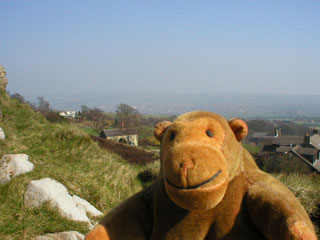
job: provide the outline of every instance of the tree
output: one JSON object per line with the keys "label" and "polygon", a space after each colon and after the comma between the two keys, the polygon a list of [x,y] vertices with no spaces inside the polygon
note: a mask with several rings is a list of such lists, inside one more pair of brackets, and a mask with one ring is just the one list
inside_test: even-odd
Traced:
{"label": "tree", "polygon": [[81,119],[86,120],[88,120],[92,122],[95,128],[102,128],[106,126],[106,120],[107,118],[103,111],[101,109],[97,108],[96,107],[92,109],[85,105],[82,105],[81,108]]}
{"label": "tree", "polygon": [[278,121],[277,124],[278,127],[281,128],[281,131],[283,135],[294,135],[303,136],[307,131],[310,135],[312,133],[312,129],[308,126],[305,126],[294,123],[285,123],[282,121]]}
{"label": "tree", "polygon": [[89,113],[87,115],[87,119],[91,121],[95,122],[96,127],[99,127],[103,125],[103,122],[105,117],[103,113],[103,111],[98,108],[93,108],[95,109],[90,109]]}
{"label": "tree", "polygon": [[60,116],[58,112],[50,108],[50,103],[42,97],[38,97],[37,99],[38,103],[37,107],[35,104],[27,102],[31,107],[37,111],[39,111],[48,121],[53,122],[68,122],[61,116]]}
{"label": "tree", "polygon": [[117,118],[118,118],[121,125],[121,126],[125,127],[129,127],[136,126],[138,122],[139,119],[141,118],[139,112],[134,108],[126,104],[123,104],[123,103],[119,105],[118,104],[116,112],[117,114]]}
{"label": "tree", "polygon": [[83,119],[87,119],[87,117],[91,109],[85,105],[81,105],[81,115]]}
{"label": "tree", "polygon": [[10,95],[11,98],[16,99],[20,102],[23,103],[25,102],[24,97],[18,93],[13,93],[15,94]]}
{"label": "tree", "polygon": [[37,98],[38,104],[38,110],[43,113],[49,112],[50,110],[50,105],[48,101],[46,101],[43,97],[39,97]]}

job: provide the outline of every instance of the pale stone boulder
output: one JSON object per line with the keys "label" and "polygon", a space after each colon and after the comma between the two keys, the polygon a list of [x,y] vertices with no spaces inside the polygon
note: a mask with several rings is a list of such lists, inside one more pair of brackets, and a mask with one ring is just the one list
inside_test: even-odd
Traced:
{"label": "pale stone boulder", "polygon": [[83,208],[87,214],[88,214],[94,217],[102,216],[103,214],[102,212],[98,210],[92,205],[87,201],[79,197],[80,196],[73,195],[73,199],[79,207]]}
{"label": "pale stone boulder", "polygon": [[4,140],[5,138],[5,134],[2,128],[0,126],[0,140]]}
{"label": "pale stone boulder", "polygon": [[73,199],[69,194],[67,189],[60,183],[54,180],[49,178],[44,179],[31,181],[26,190],[24,197],[25,205],[31,207],[39,207],[45,203],[45,202],[49,202],[53,207],[57,208],[60,214],[65,217],[71,220],[79,221],[90,222],[83,209],[78,207]]}
{"label": "pale stone boulder", "polygon": [[[60,214],[70,220],[87,222],[91,226],[90,220],[86,214],[86,210],[90,215],[92,211],[95,215],[99,211],[92,206],[90,207],[81,207],[90,204],[86,201],[76,196],[77,202],[74,199],[68,192],[65,186],[55,180],[48,178],[43,178],[45,179],[31,181],[26,190],[24,197],[25,205],[29,207],[39,207],[46,202],[50,202],[48,203],[55,208],[57,208]],[[79,202],[80,204],[76,203]]]}
{"label": "pale stone boulder", "polygon": [[8,155],[4,155],[0,161],[0,184],[3,184],[9,182],[12,178],[17,176],[21,174],[29,172],[33,170],[34,166],[28,159],[28,155],[24,154],[6,154]]}
{"label": "pale stone boulder", "polygon": [[84,235],[79,233],[80,232],[72,231],[67,231],[69,232],[64,232],[48,234],[41,236],[36,237],[34,240],[84,240],[85,238],[85,236]]}

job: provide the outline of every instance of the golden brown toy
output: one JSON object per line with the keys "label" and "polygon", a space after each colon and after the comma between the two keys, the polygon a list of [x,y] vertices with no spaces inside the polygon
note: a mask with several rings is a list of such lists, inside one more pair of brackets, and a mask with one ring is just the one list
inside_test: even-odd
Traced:
{"label": "golden brown toy", "polygon": [[271,239],[278,240],[285,239],[316,240],[315,234],[312,223],[304,209],[292,193],[282,184],[274,178],[259,170],[251,156],[242,146],[240,142],[247,134],[247,125],[241,119],[226,120],[220,116],[209,112],[191,112],[178,117],[173,123],[167,122],[159,122],[155,128],[155,135],[161,142],[161,167],[159,175],[155,182],[149,187],[130,198],[111,211],[87,236],[86,240],[125,240],[129,239],[172,240],[183,239],[187,240],[244,239]]}

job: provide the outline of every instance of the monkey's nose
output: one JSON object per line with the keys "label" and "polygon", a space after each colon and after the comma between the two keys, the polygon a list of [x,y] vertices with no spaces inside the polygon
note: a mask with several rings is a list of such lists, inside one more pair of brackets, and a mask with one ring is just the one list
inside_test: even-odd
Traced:
{"label": "monkey's nose", "polygon": [[178,165],[180,166],[181,182],[183,186],[183,187],[187,187],[188,185],[188,170],[189,170],[194,166],[193,161],[184,161],[186,162],[182,162]]}
{"label": "monkey's nose", "polygon": [[188,161],[184,162],[181,162],[179,165],[180,168],[182,169],[187,168],[188,169],[194,166],[194,165],[193,161]]}

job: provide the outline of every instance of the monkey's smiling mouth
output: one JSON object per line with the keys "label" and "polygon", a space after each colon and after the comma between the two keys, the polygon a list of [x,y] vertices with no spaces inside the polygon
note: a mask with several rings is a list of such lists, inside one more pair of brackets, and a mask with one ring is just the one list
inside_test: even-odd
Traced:
{"label": "monkey's smiling mouth", "polygon": [[183,187],[178,186],[170,182],[167,177],[165,179],[168,184],[175,188],[182,190],[190,189],[194,189],[199,188],[205,184],[206,184],[212,181],[217,177],[219,176],[222,171],[221,169],[217,171],[213,176],[206,180],[205,181],[193,186]]}

